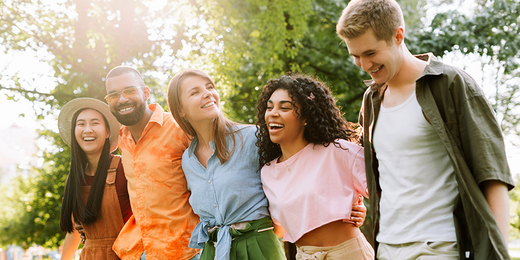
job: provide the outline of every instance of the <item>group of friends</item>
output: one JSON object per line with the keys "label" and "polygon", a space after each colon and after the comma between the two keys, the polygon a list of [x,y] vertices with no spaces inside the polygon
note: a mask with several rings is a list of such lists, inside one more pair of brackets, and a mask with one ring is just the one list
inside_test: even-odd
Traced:
{"label": "group of friends", "polygon": [[[502,133],[492,110],[476,82],[464,71],[445,64],[431,54],[411,55],[404,42],[405,28],[402,11],[396,0],[352,0],[343,11],[336,30],[357,65],[370,75],[359,118],[360,128],[344,120],[332,94],[325,84],[309,76],[298,74],[287,75],[267,82],[258,100],[256,125],[239,124],[226,118],[220,107],[220,98],[212,78],[201,70],[187,69],[176,74],[169,83],[167,97],[170,113],[165,112],[159,104],[148,104],[150,92],[138,70],[122,66],[112,69],[105,78],[107,104],[96,99],[80,98],[72,100],[63,107],[58,120],[61,137],[71,148],[71,164],[63,198],[60,228],[67,233],[63,246],[62,259],[71,260],[82,239],[84,244],[80,259],[174,259],[235,260],[286,259],[279,238],[295,244],[297,248],[296,259],[336,260],[341,259],[508,259],[507,243],[509,220],[507,191],[514,187],[506,158]],[[374,240],[369,242],[358,228],[367,217],[362,195],[369,200]],[[121,155],[112,154],[118,147]]]}

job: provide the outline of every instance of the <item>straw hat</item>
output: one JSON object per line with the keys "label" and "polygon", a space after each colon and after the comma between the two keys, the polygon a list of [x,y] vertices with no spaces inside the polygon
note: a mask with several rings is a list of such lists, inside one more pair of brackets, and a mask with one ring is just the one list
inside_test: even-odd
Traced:
{"label": "straw hat", "polygon": [[59,115],[58,122],[59,131],[62,138],[70,147],[71,143],[71,122],[75,113],[79,110],[85,108],[90,108],[98,111],[108,120],[108,124],[110,129],[110,152],[116,150],[118,143],[120,124],[110,111],[110,107],[106,104],[98,99],[90,98],[77,98],[70,101],[64,105]]}

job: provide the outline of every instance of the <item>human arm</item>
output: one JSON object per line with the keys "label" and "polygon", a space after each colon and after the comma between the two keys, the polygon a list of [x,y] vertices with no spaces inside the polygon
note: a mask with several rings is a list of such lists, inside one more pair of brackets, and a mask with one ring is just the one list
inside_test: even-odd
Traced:
{"label": "human arm", "polygon": [[367,210],[363,202],[363,196],[368,197],[368,193],[366,177],[365,169],[364,152],[363,148],[359,148],[359,149],[353,158],[353,161],[351,171],[354,180],[353,185],[354,190],[358,192],[358,196],[357,201],[353,203],[351,213],[351,217],[350,219],[353,224],[358,227],[362,226],[365,220]]}
{"label": "human arm", "polygon": [[78,248],[81,238],[80,239],[80,234],[75,230],[71,233],[67,233],[63,243],[63,251],[61,256],[61,260],[69,260],[73,259],[75,253]]}
{"label": "human arm", "polygon": [[278,238],[282,238],[284,236],[285,232],[285,231],[278,221],[277,221],[273,219],[274,232]]}
{"label": "human arm", "polygon": [[509,200],[507,192],[515,186],[512,178],[506,157],[505,146],[502,131],[491,106],[487,100],[481,88],[465,73],[461,73],[450,85],[450,92],[455,105],[455,115],[447,113],[446,126],[456,141],[460,140],[459,145],[464,156],[464,160],[471,172],[472,176],[479,185],[468,191],[470,193],[476,193],[478,187],[483,194],[497,224],[500,232],[503,238],[504,244],[507,248],[509,221]]}
{"label": "human arm", "polygon": [[490,208],[494,216],[502,235],[504,239],[504,242],[507,248],[508,240],[509,218],[509,204],[508,189],[507,185],[500,181],[492,180],[488,180],[490,181],[485,181],[481,184],[483,193]]}

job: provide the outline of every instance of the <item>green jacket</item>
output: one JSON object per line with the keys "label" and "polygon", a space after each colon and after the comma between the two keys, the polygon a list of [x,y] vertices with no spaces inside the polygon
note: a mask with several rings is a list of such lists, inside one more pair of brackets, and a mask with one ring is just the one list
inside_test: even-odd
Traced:
{"label": "green jacket", "polygon": [[[459,191],[454,212],[455,224],[461,259],[489,260],[510,258],[498,226],[479,186],[483,182],[489,180],[500,180],[512,189],[514,184],[506,158],[503,136],[492,109],[476,82],[464,71],[442,63],[430,54],[423,54],[415,57],[425,60],[430,59],[430,63],[416,83],[416,96],[426,118],[432,124],[445,146],[454,168]],[[379,231],[379,205],[381,190],[379,183],[378,163],[372,141],[375,123],[378,116],[384,90],[383,86],[370,85],[364,95],[359,121],[363,128],[367,182],[369,191],[371,212],[374,223],[374,239]],[[372,241],[377,250],[377,241]]]}

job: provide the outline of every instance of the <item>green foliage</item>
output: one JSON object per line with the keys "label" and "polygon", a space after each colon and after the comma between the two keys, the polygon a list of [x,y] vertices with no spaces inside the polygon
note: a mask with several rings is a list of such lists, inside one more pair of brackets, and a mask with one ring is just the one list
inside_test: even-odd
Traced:
{"label": "green foliage", "polygon": [[[52,114],[73,98],[88,96],[104,100],[104,77],[110,69],[121,64],[136,66],[145,77],[145,84],[154,90],[153,101],[165,106],[166,82],[182,68],[191,67],[203,69],[213,76],[223,95],[224,107],[230,118],[238,122],[255,123],[257,98],[267,80],[292,72],[307,73],[329,84],[347,120],[357,122],[357,116],[365,86],[361,80],[370,78],[353,64],[346,47],[335,33],[336,22],[347,2],[339,0],[187,0],[164,1],[164,6],[157,8],[150,7],[154,0],[133,1],[117,0],[63,0],[63,4],[45,4],[36,0],[0,1],[0,43],[7,47],[7,51],[45,50],[50,54],[43,59],[51,66],[55,80],[54,85],[40,87],[37,79],[24,79],[15,74],[8,85],[0,86],[0,90],[8,88],[10,99],[24,98],[44,105],[45,109],[37,111],[40,119]],[[422,25],[427,0],[401,0],[407,24],[407,44],[413,53],[434,52],[439,57],[452,50],[491,56],[492,60],[504,68],[502,82],[510,90],[496,103],[496,109],[505,108],[505,115],[514,107],[519,87],[510,79],[518,75],[518,54],[520,41],[517,42],[519,9],[517,0],[484,1],[471,17],[454,11],[438,14],[426,28]],[[7,206],[0,208],[0,244],[20,243],[27,247],[34,243],[52,247],[58,245],[63,236],[59,230],[59,216],[63,188],[69,167],[69,150],[57,133],[42,130],[41,135],[46,137],[55,147],[44,152],[44,166],[36,171],[27,179],[17,179],[9,186],[1,187],[0,203]],[[513,129],[518,123],[518,117],[504,117]]]}
{"label": "green foliage", "polygon": [[[52,114],[71,99],[86,96],[103,100],[105,94],[103,78],[111,67],[140,60],[149,61],[145,64],[136,62],[138,66],[151,67],[152,57],[162,54],[159,46],[148,39],[147,20],[138,17],[147,13],[147,8],[139,1],[108,1],[102,0],[82,1],[63,1],[63,4],[46,4],[36,1],[13,0],[15,1],[2,1],[0,8],[0,41],[11,52],[33,50],[44,50],[51,54],[47,61],[54,72],[55,86],[40,86],[37,79],[21,79],[16,75],[12,78],[10,86],[0,86],[0,90],[5,89],[11,90],[11,99],[22,97],[32,102],[44,104],[45,109],[37,110],[37,118],[41,119]],[[44,166],[31,174],[30,178],[16,180],[10,196],[2,198],[13,205],[0,222],[0,244],[17,243],[29,248],[33,243],[55,248],[64,236],[59,230],[59,219],[64,183],[69,170],[70,152],[68,146],[64,144],[58,134],[51,131],[43,131],[39,133],[56,146],[51,151],[43,151]],[[155,87],[158,82],[149,81],[149,87]]]}
{"label": "green foliage", "polygon": [[520,42],[516,39],[520,31],[519,19],[520,11],[520,3],[516,0],[498,0],[494,1],[482,1],[476,11],[469,16],[454,10],[438,13],[432,21],[430,26],[422,30],[414,32],[412,40],[415,44],[413,49],[419,52],[432,51],[435,55],[442,56],[449,51],[456,50],[460,50],[464,53],[477,53],[483,57],[485,55],[502,62],[501,66],[505,68],[504,74],[510,74],[518,68],[520,60],[511,57],[517,57],[520,52]]}
{"label": "green foliage", "polygon": [[496,91],[491,104],[498,115],[498,117],[502,130],[506,134],[520,136],[520,112],[517,110],[520,105],[520,70],[512,75],[504,75],[503,73],[504,69],[499,67],[496,71],[496,73],[503,76],[499,77],[495,77]]}
{"label": "green foliage", "polygon": [[517,38],[520,31],[519,17],[520,13],[520,3],[516,0],[496,0],[494,1],[483,1],[474,14],[469,15],[465,15],[457,11],[450,11],[437,14],[429,27],[420,32],[414,40],[417,44],[417,48],[430,51],[437,55],[442,56],[448,51],[459,49],[464,53],[477,53],[482,56],[485,55],[502,62],[501,66],[505,69],[504,74],[510,74],[518,68],[520,60],[511,57],[518,57],[520,52],[520,42]]}
{"label": "green foliage", "polygon": [[[258,95],[266,81],[289,72],[302,72],[312,74],[327,82],[338,96],[338,104],[347,108],[349,120],[356,121],[360,98],[364,88],[361,82],[362,73],[352,63],[344,45],[335,33],[335,24],[344,5],[341,1],[241,1],[235,0],[201,1],[168,1],[162,9],[152,9],[145,7],[148,2],[106,1],[101,0],[85,1],[65,1],[63,5],[53,7],[31,1],[16,0],[1,7],[3,17],[10,18],[0,21],[0,40],[12,50],[44,49],[52,54],[48,61],[53,70],[56,84],[49,93],[43,93],[28,82],[14,77],[12,86],[3,86],[31,101],[45,103],[48,110],[40,111],[39,118],[47,116],[73,98],[87,96],[103,99],[104,93],[103,77],[112,67],[122,64],[134,64],[144,74],[146,85],[155,89],[154,101],[165,105],[165,88],[156,88],[162,85],[172,76],[171,72],[190,65],[206,70],[212,74],[223,91],[226,111],[235,121],[254,123],[256,102]],[[17,189],[20,194],[10,198],[15,202],[24,197],[24,208],[17,208],[16,213],[20,218],[3,221],[0,236],[6,238],[4,242],[56,246],[64,235],[59,232],[59,214],[64,183],[69,167],[69,149],[57,134],[50,131],[40,133],[55,144],[55,151],[44,151],[45,165],[26,180],[20,180]],[[19,230],[17,237],[6,235]]]}
{"label": "green foliage", "polygon": [[303,47],[296,59],[303,73],[314,75],[328,84],[337,100],[337,104],[341,107],[346,119],[353,122],[357,122],[358,114],[362,96],[367,86],[363,82],[364,79],[370,79],[370,77],[360,69],[354,65],[344,42],[336,35],[336,25],[342,11],[346,5],[343,1],[328,1],[320,0],[313,3],[314,11],[312,15],[309,19],[309,31],[302,41]]}
{"label": "green foliage", "polygon": [[0,8],[2,15],[5,19],[0,20],[0,38],[4,45],[9,46],[9,50],[46,50],[53,55],[49,62],[55,73],[56,85],[49,95],[44,93],[26,92],[31,87],[15,82],[14,88],[19,90],[28,100],[44,102],[55,108],[59,108],[66,102],[74,98],[85,96],[92,97],[102,100],[105,95],[104,84],[104,77],[110,69],[123,63],[132,63],[138,60],[149,61],[143,67],[150,66],[156,55],[161,55],[161,48],[157,48],[160,43],[149,40],[148,28],[146,24],[147,20],[139,18],[146,15],[148,8],[140,1],[107,1],[103,0],[81,1],[66,1],[62,4],[45,4],[34,1],[26,1],[18,0],[6,2]]}
{"label": "green foliage", "polygon": [[[69,159],[70,150],[67,148],[57,152],[53,151],[43,151],[43,157],[46,163],[42,168],[38,169],[31,173],[28,178],[18,177],[12,180],[11,183],[0,188],[6,196],[0,197],[3,206],[0,209],[0,245],[5,246],[9,244],[17,244],[22,245],[25,249],[35,244],[50,248],[56,248],[64,237],[64,234],[60,232],[59,224],[62,196],[65,182],[69,169]],[[53,138],[57,137],[56,133],[48,131],[47,133],[41,133]]]}
{"label": "green foliage", "polygon": [[218,1],[200,1],[194,6],[201,17],[201,25],[208,25],[211,29],[196,35],[202,40],[190,42],[195,46],[201,45],[198,52],[201,56],[207,53],[201,61],[192,58],[192,63],[211,73],[224,95],[222,99],[226,101],[225,107],[229,117],[236,121],[250,123],[254,123],[256,102],[261,88],[267,80],[284,74],[288,71],[299,71],[299,65],[295,60],[302,50],[302,39],[307,31],[307,20],[311,11],[311,4],[310,0],[300,1],[293,0],[289,1],[280,0],[266,1],[216,0]]}
{"label": "green foliage", "polygon": [[[361,98],[365,88],[361,78],[368,78],[352,62],[345,45],[336,35],[335,25],[346,3],[340,1],[247,1],[221,0],[214,2],[204,1],[195,6],[200,14],[202,21],[213,29],[200,33],[197,37],[204,39],[203,43],[212,42],[217,48],[207,48],[202,44],[191,64],[201,64],[200,68],[207,69],[214,78],[224,94],[226,114],[237,122],[252,123],[256,121],[256,103],[263,86],[267,80],[289,73],[304,73],[314,76],[327,83],[334,93],[348,120],[356,121]],[[208,52],[204,59],[198,58]],[[197,47],[197,41],[190,42]]]}
{"label": "green foliage", "polygon": [[516,0],[497,0],[493,1],[479,1],[475,13],[465,14],[455,10],[439,13],[435,16],[430,25],[424,29],[413,31],[408,40],[414,43],[408,45],[412,51],[417,53],[432,52],[439,57],[451,51],[459,51],[465,54],[477,54],[487,61],[487,70],[482,69],[482,74],[493,77],[492,82],[496,90],[495,95],[491,97],[491,103],[501,122],[502,130],[507,134],[520,134],[520,113],[514,108],[520,105],[518,88],[520,71],[520,42],[517,38],[520,33],[520,2]]}

